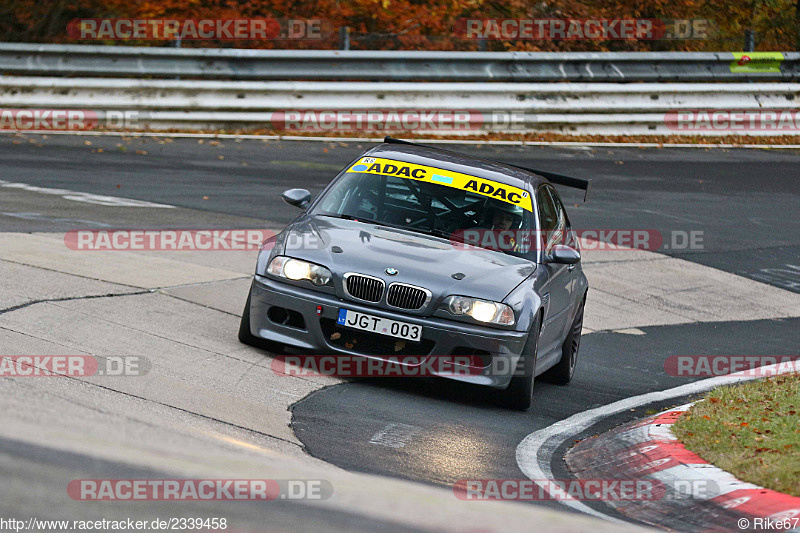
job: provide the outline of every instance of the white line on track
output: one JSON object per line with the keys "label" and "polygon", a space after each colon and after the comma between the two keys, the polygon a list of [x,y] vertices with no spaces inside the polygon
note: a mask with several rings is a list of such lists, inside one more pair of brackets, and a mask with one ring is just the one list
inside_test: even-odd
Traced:
{"label": "white line on track", "polygon": [[[653,392],[620,400],[607,405],[585,411],[530,434],[521,441],[516,450],[516,459],[519,467],[525,475],[539,485],[536,480],[553,479],[553,473],[550,466],[556,449],[565,441],[603,419],[650,403],[682,397],[706,391],[722,385],[728,385],[779,374],[797,371],[792,365],[774,364],[752,370],[701,380],[667,390]],[[588,514],[614,522],[623,522],[590,507],[579,501],[569,498],[559,500],[569,507]]]}
{"label": "white line on track", "polygon": [[24,183],[9,182],[0,180],[0,187],[23,190],[36,193],[60,196],[63,199],[103,206],[122,207],[166,208],[174,208],[175,206],[119,197],[100,195],[64,189],[59,189],[40,187]]}
{"label": "white line on track", "polygon": [[[733,149],[800,149],[798,144],[783,145],[767,144],[713,144],[691,143],[635,143],[560,141],[515,141],[463,139],[410,139],[414,142],[436,144],[496,145],[501,146],[551,146],[574,147],[623,147],[646,148],[685,148],[708,149],[712,148]],[[0,134],[63,135],[90,136],[150,137],[155,138],[196,138],[292,141],[327,142],[383,142],[383,137],[368,138],[358,137],[324,137],[277,135],[233,134],[201,133],[179,133],[100,131],[36,131],[2,130]]]}

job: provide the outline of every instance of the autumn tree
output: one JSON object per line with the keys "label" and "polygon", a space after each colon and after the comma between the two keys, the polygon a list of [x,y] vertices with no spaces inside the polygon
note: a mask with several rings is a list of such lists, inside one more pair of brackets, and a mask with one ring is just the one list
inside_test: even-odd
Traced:
{"label": "autumn tree", "polygon": [[[326,19],[333,29],[349,27],[353,49],[460,50],[606,51],[625,50],[742,50],[746,29],[755,32],[757,50],[775,50],[800,49],[800,0],[747,0],[740,2],[725,0],[500,0],[62,0],[0,0],[0,40],[8,41],[65,43],[72,42],[66,31],[69,20],[83,18],[293,18]],[[637,40],[494,40],[482,42],[465,38],[453,31],[460,18],[510,18],[519,19],[542,18],[593,18],[708,19],[713,22],[713,32],[705,39]],[[222,41],[185,41],[182,46],[236,47],[247,48],[337,48],[339,44],[338,30],[319,40],[296,41],[258,40]],[[162,46],[170,43],[163,41],[95,41],[95,44],[116,44]]]}

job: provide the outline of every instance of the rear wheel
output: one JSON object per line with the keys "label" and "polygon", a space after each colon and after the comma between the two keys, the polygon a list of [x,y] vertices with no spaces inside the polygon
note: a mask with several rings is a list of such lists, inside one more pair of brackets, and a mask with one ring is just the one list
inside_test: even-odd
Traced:
{"label": "rear wheel", "polygon": [[523,354],[518,362],[516,372],[522,374],[513,376],[510,383],[504,393],[504,402],[506,406],[512,409],[524,411],[528,409],[532,405],[534,388],[536,360],[538,351],[538,341],[541,328],[541,314],[540,312],[530,330],[527,342],[523,350]]}
{"label": "rear wheel", "polygon": [[285,346],[279,343],[262,339],[252,335],[250,324],[250,315],[251,297],[249,293],[243,312],[238,333],[238,337],[239,341],[245,344],[267,350],[273,353],[279,354],[283,352]]}
{"label": "rear wheel", "polygon": [[580,345],[585,303],[585,299],[581,304],[571,327],[562,346],[562,357],[558,364],[548,371],[545,375],[550,382],[562,385],[566,385],[572,380],[576,365]]}

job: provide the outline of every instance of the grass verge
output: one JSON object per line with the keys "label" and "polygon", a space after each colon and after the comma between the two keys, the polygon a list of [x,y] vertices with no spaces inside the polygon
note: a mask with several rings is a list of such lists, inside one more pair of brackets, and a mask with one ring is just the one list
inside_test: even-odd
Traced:
{"label": "grass verge", "polygon": [[739,385],[714,389],[705,396],[705,401],[695,404],[687,413],[680,417],[672,429],[677,438],[689,449],[711,463],[742,480],[784,493],[800,497],[800,373],[782,375]]}

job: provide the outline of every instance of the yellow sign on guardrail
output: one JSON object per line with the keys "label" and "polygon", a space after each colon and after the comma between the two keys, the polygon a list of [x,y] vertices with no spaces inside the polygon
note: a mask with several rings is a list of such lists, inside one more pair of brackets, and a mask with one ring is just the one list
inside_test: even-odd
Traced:
{"label": "yellow sign on guardrail", "polygon": [[783,53],[778,52],[738,52],[733,53],[734,59],[730,65],[730,72],[751,73],[781,73],[780,67],[784,59]]}

